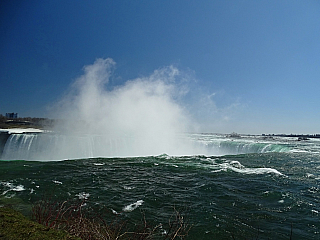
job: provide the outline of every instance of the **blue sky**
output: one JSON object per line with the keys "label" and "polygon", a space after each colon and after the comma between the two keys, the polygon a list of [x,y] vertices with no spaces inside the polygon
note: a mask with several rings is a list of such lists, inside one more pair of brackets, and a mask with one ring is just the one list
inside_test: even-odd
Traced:
{"label": "blue sky", "polygon": [[92,63],[98,58],[111,58],[117,63],[110,84],[116,86],[123,84],[129,79],[150,75],[154,70],[172,65],[192,77],[190,92],[181,103],[199,126],[198,130],[203,132],[278,133],[320,133],[320,84],[320,1],[273,0],[267,1],[171,1],[82,1],[17,1],[3,0],[0,4],[0,113],[17,112],[23,117],[27,116],[48,117],[47,107],[60,98],[73,81],[83,74],[83,67]]}

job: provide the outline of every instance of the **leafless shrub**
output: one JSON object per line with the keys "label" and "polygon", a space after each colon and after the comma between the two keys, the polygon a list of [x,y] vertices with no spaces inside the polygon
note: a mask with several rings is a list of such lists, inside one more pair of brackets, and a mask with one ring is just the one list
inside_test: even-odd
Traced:
{"label": "leafless shrub", "polygon": [[125,240],[129,239],[134,240],[157,239],[173,240],[174,239],[185,239],[191,227],[191,226],[185,218],[183,214],[174,208],[174,212],[166,225],[160,224],[153,226],[147,222],[144,213],[140,224],[129,225],[127,221],[121,219],[122,214],[113,215],[111,211],[106,209],[102,210],[95,210],[87,207],[87,200],[69,201],[60,202],[54,201],[50,198],[50,199],[38,201],[32,208],[32,214],[35,221],[51,228],[61,229],[67,231],[70,235],[78,237],[82,239],[103,240]]}

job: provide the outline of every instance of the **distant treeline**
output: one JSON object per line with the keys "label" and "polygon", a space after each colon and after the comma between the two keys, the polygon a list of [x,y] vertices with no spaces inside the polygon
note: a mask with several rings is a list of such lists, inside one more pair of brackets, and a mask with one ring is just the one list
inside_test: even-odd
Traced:
{"label": "distant treeline", "polygon": [[18,118],[12,119],[2,115],[1,113],[0,116],[0,128],[5,128],[3,129],[11,128],[24,127],[46,129],[51,128],[54,124],[55,120],[46,118],[38,118],[28,117]]}
{"label": "distant treeline", "polygon": [[281,137],[290,137],[305,138],[320,138],[320,134],[261,134],[264,136],[269,136],[274,137],[272,136]]}

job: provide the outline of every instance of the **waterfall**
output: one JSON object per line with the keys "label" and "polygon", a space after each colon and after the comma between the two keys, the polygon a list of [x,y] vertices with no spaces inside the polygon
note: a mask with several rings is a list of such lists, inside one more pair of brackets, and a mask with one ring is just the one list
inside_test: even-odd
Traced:
{"label": "waterfall", "polygon": [[115,138],[96,135],[73,135],[69,136],[61,134],[41,133],[31,133],[25,134],[11,134],[6,143],[4,149],[1,159],[8,160],[59,160],[64,159],[85,158],[100,157],[123,156],[130,153],[129,145],[130,138]]}
{"label": "waterfall", "polygon": [[0,158],[3,152],[4,148],[4,147],[10,135],[8,131],[0,131]]}
{"label": "waterfall", "polygon": [[205,148],[204,152],[209,155],[231,155],[240,154],[257,153],[280,152],[289,152],[293,146],[285,142],[269,141],[261,141],[261,139],[248,137],[234,138],[227,137],[223,135],[205,134],[194,134],[191,138],[195,145],[196,145],[200,148]]}
{"label": "waterfall", "polygon": [[[190,137],[189,152],[185,148],[177,149],[178,154],[173,154],[168,150],[167,146],[155,145],[150,148],[149,139],[141,138],[133,136],[121,135],[68,134],[56,133],[24,133],[22,134],[11,134],[4,145],[3,153],[0,159],[9,160],[52,160],[75,159],[101,157],[119,157],[157,155],[166,153],[170,155],[226,155],[256,153],[279,152],[287,152],[291,150],[291,145],[283,142],[269,141],[259,141],[253,138],[241,138],[235,139],[218,136],[181,134],[180,143],[186,143],[185,140],[186,135]],[[156,143],[157,135],[153,135]]]}

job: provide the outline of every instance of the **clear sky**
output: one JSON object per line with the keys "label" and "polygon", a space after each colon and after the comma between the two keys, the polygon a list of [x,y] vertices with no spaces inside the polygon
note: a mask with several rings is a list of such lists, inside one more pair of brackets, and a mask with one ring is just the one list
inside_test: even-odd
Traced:
{"label": "clear sky", "polygon": [[299,1],[291,0],[248,1],[210,0],[191,1],[185,0],[133,1],[129,0],[27,1],[1,0],[0,8],[0,113],[17,112],[22,117],[48,117],[47,107],[60,98],[73,81],[83,74],[83,67],[92,64],[99,58],[112,58],[116,63],[114,74],[110,83],[115,86],[123,84],[129,79],[151,75],[155,70],[171,65],[191,76],[190,89],[190,97],[185,97],[182,103],[199,125],[199,131],[215,132],[264,133],[320,133],[320,0]]}

